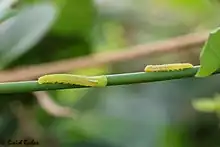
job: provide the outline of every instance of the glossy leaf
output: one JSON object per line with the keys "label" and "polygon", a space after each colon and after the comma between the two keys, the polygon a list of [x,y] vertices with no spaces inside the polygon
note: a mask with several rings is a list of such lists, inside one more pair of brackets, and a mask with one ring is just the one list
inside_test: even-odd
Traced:
{"label": "glossy leaf", "polygon": [[201,53],[200,56],[200,64],[201,66],[199,70],[196,75],[196,77],[205,77],[210,75],[216,71],[216,70],[220,68],[220,28],[219,28],[214,31],[211,32],[207,41],[203,48]]}
{"label": "glossy leaf", "polygon": [[[60,0],[53,1],[58,8],[61,12],[58,16],[57,20],[51,28],[50,32],[48,32],[46,36],[35,46],[30,50],[24,54],[19,58],[15,60],[10,64],[8,68],[11,68],[15,66],[27,65],[34,64],[38,64],[44,62],[48,62],[75,57],[82,56],[92,53],[92,38],[88,39],[91,35],[92,27],[92,23],[94,20],[94,14],[88,13],[91,11],[96,11],[91,1],[89,0],[77,1],[79,0],[67,0],[69,1]],[[65,13],[62,11],[67,11],[68,6],[69,11]],[[42,56],[42,54],[47,54],[47,56]],[[31,63],[30,61],[31,58]]]}
{"label": "glossy leaf", "polygon": [[30,5],[30,6],[23,9],[17,16],[10,19],[6,21],[0,25],[0,58],[1,68],[4,68],[8,64],[19,57],[30,49],[41,39],[50,27],[53,22],[56,15],[56,7],[50,3],[38,3],[40,4]]}

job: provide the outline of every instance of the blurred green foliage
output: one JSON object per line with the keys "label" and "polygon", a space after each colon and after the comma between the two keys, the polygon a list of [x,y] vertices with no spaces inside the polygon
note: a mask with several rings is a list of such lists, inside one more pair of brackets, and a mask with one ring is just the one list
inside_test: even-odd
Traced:
{"label": "blurred green foliage", "polygon": [[[59,13],[54,24],[45,37],[29,51],[23,54],[23,56],[16,60],[8,66],[10,67],[18,65],[37,64],[43,62],[53,61],[61,59],[79,56],[85,55],[91,53],[92,49],[90,35],[92,30],[95,17],[95,8],[92,1],[90,0],[74,1],[76,0],[68,0],[61,3],[58,1],[58,11]],[[30,57],[33,60],[30,64]],[[44,54],[44,56],[41,55]]]}
{"label": "blurred green foliage", "polygon": [[[207,147],[219,145],[218,136],[220,135],[218,129],[218,120],[216,116],[212,115],[205,116],[192,108],[191,101],[194,97],[207,97],[219,91],[219,75],[202,79],[189,79],[168,81],[144,84],[111,87],[100,89],[67,90],[48,92],[55,102],[80,111],[79,119],[61,118],[50,115],[40,106],[33,94],[21,94],[1,95],[0,134],[0,142],[6,139],[30,137],[35,134],[39,134],[41,146],[51,146],[104,147],[135,147],[154,146],[169,147],[202,146]],[[209,1],[182,1],[142,0],[118,1],[98,0],[94,1],[90,0],[40,0],[22,0],[11,9],[19,12],[14,16],[0,24],[0,30],[0,67],[5,68],[11,68],[16,66],[36,64],[63,59],[78,57],[101,51],[123,48],[131,45],[159,40],[197,30],[212,28],[219,24],[218,9]],[[85,69],[69,72],[89,75],[102,74],[109,72],[113,73],[136,70],[142,70],[145,65],[150,63],[178,61],[182,60],[181,53],[169,56],[161,55],[155,59],[148,57],[144,59],[136,59],[97,68]],[[10,105],[16,101],[21,103]],[[18,111],[20,107],[25,111]],[[194,55],[189,58],[196,58]],[[30,116],[25,113],[29,112]]]}

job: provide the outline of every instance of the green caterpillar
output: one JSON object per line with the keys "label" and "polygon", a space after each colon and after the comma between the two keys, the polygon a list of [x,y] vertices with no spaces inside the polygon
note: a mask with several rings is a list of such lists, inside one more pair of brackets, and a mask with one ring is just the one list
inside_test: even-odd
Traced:
{"label": "green caterpillar", "polygon": [[170,64],[154,65],[147,65],[144,70],[146,71],[144,72],[153,72],[168,71],[182,70],[184,69],[193,68],[193,65],[189,63],[173,63],[175,64]]}
{"label": "green caterpillar", "polygon": [[107,85],[107,80],[106,76],[84,76],[80,75],[64,74],[49,74],[51,75],[46,75],[42,76],[38,79],[38,83],[41,84],[62,84],[79,85],[83,86],[98,87],[103,87]]}

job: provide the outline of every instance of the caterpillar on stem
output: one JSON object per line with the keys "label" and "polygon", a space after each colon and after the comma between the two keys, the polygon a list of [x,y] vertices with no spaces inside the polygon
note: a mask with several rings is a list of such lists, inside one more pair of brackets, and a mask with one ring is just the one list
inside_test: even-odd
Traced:
{"label": "caterpillar on stem", "polygon": [[83,86],[98,87],[103,87],[107,85],[107,80],[106,76],[84,76],[80,75],[64,74],[49,74],[51,75],[46,75],[42,76],[38,79],[38,83],[41,84],[62,84],[79,85]]}
{"label": "caterpillar on stem", "polygon": [[170,64],[154,65],[147,65],[144,70],[146,72],[160,72],[169,71],[182,70],[186,69],[193,68],[193,65],[189,63],[173,63],[175,64]]}

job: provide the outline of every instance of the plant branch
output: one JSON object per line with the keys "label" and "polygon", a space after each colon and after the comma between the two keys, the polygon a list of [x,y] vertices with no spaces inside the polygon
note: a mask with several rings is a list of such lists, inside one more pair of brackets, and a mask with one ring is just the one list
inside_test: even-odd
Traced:
{"label": "plant branch", "polygon": [[0,82],[20,81],[23,80],[33,80],[40,76],[45,74],[58,73],[69,72],[70,70],[74,70],[91,67],[98,66],[105,64],[113,63],[121,61],[127,60],[149,56],[153,54],[160,53],[169,52],[173,52],[181,50],[189,50],[193,48],[202,46],[208,37],[209,31],[206,32],[194,33],[177,37],[162,41],[155,42],[142,45],[138,45],[125,50],[125,49],[121,51],[100,53],[83,57],[76,58],[72,59],[62,60],[49,63],[46,63],[38,65],[25,67],[21,67],[9,70],[1,71],[0,74]]}
{"label": "plant branch", "polygon": [[42,109],[43,109],[49,114],[56,117],[65,117],[75,119],[77,114],[79,113],[77,111],[70,108],[71,107],[63,106],[59,105],[53,101],[51,97],[45,92],[33,92],[34,96],[36,97],[38,102]]}
{"label": "plant branch", "polygon": [[[122,74],[106,75],[107,79],[107,86],[125,85],[129,84],[142,83],[152,82],[169,80],[176,79],[180,79],[185,78],[194,77],[199,68],[199,65],[195,67],[190,69],[186,69],[181,71],[158,72],[146,72],[126,73]],[[37,81],[24,81],[22,82],[16,82],[0,83],[0,93],[20,93],[25,92],[40,91],[57,90],[61,89],[82,88],[89,88],[87,87],[75,85],[55,84],[40,84],[39,85]],[[214,73],[215,74],[220,73],[220,70]]]}

